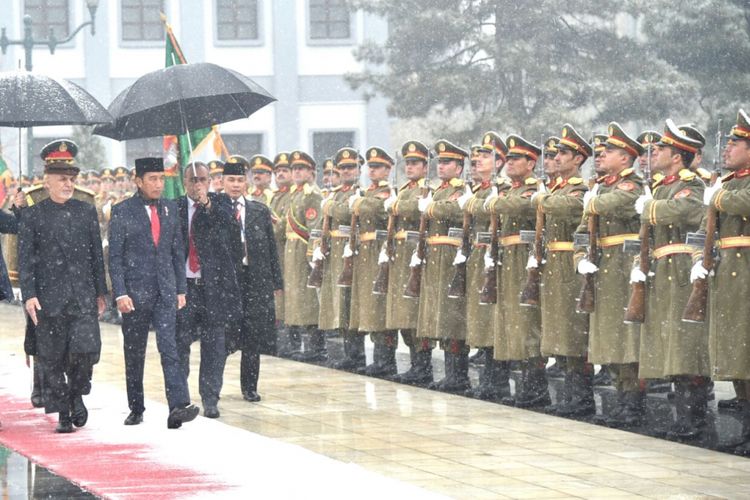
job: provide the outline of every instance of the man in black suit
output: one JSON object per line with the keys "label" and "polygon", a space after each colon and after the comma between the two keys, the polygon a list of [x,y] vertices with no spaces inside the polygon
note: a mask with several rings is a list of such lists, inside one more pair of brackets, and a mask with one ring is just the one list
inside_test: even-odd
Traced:
{"label": "man in black suit", "polygon": [[26,310],[36,327],[36,357],[42,368],[43,399],[46,413],[59,412],[57,432],[68,433],[86,424],[88,415],[81,396],[90,392],[93,366],[99,359],[101,343],[98,319],[105,307],[106,286],[102,245],[95,206],[73,199],[76,176],[80,170],[73,163],[76,145],[70,141],[62,140],[48,144],[41,155],[46,159],[44,185],[50,197],[22,211],[18,242],[20,284]]}
{"label": "man in black suit", "polygon": [[219,418],[218,402],[223,382],[223,373],[227,354],[225,336],[227,330],[234,328],[239,329],[242,321],[242,307],[236,262],[242,258],[242,245],[229,198],[225,194],[209,193],[209,169],[203,162],[196,162],[186,167],[184,175],[184,185],[187,195],[178,199],[179,215],[186,256],[185,269],[187,280],[187,304],[177,315],[177,343],[181,366],[187,375],[189,371],[191,342],[200,340],[199,390],[204,409],[204,415],[209,418]]}
{"label": "man in black suit", "polygon": [[176,342],[176,314],[186,303],[185,253],[177,206],[173,201],[160,199],[164,186],[164,167],[162,158],[142,158],[135,161],[137,193],[113,207],[109,230],[109,271],[118,309],[123,315],[122,331],[125,355],[126,383],[130,412],[124,425],[136,425],[142,422],[144,409],[143,374],[149,326],[153,325],[161,361],[169,410],[167,425],[170,429],[178,428],[185,422],[193,421],[200,409],[191,405],[186,374],[180,365]]}
{"label": "man in black suit", "polygon": [[264,204],[246,198],[248,161],[240,156],[232,156],[225,162],[223,176],[225,193],[231,198],[235,220],[240,222],[239,230],[242,244],[242,253],[239,266],[240,284],[242,296],[243,314],[241,337],[235,347],[242,350],[240,379],[242,393],[245,400],[252,402],[259,402],[261,398],[257,391],[260,365],[260,345],[262,340],[275,331],[275,295],[280,294],[283,289],[283,279],[274,236],[271,212]]}

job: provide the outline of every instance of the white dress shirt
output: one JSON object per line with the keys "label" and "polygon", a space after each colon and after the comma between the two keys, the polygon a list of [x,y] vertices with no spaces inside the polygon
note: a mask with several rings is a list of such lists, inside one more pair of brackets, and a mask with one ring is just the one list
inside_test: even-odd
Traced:
{"label": "white dress shirt", "polygon": [[240,215],[241,219],[241,240],[244,248],[243,265],[249,265],[245,243],[245,216],[246,200],[244,196],[240,196],[240,197],[232,201],[233,205],[233,210],[235,210],[235,207],[239,208]]}
{"label": "white dress shirt", "polygon": [[196,202],[189,197],[187,197],[188,211],[188,255],[186,255],[186,262],[185,266],[186,270],[186,278],[200,278],[201,274],[200,269],[196,272],[192,272],[189,267],[188,263],[189,247],[189,242],[190,234],[192,226],[192,220],[196,210]]}

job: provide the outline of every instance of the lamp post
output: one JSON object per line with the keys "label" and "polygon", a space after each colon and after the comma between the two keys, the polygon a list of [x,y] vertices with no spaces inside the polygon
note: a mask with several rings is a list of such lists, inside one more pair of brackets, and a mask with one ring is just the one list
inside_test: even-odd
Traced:
{"label": "lamp post", "polygon": [[[85,27],[90,26],[91,36],[95,35],[95,17],[99,2],[99,0],[84,0],[90,15],[90,20],[83,23],[74,29],[70,35],[65,38],[60,40],[55,36],[53,28],[50,28],[49,34],[47,39],[35,39],[33,35],[32,20],[30,15],[24,15],[23,21],[24,25],[24,35],[22,39],[11,40],[7,36],[5,27],[0,28],[0,49],[3,55],[5,55],[9,46],[14,45],[18,45],[23,46],[25,54],[25,70],[31,72],[33,68],[32,60],[33,50],[36,46],[47,46],[51,54],[55,53],[56,47],[60,44],[64,44],[72,40]],[[33,165],[32,158],[34,157],[33,144],[33,132],[31,126],[27,130],[27,173],[30,177],[33,172]]]}

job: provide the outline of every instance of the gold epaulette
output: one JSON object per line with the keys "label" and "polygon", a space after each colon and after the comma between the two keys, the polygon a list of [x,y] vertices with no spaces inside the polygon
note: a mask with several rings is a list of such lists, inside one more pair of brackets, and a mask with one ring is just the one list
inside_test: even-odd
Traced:
{"label": "gold epaulette", "polygon": [[528,177],[530,178],[526,178],[524,182],[525,185],[537,185],[539,181],[539,180],[533,177]]}
{"label": "gold epaulette", "polygon": [[449,181],[449,182],[452,187],[463,187],[465,183],[464,182],[462,179],[458,178],[454,178]]}
{"label": "gold epaulette", "polygon": [[27,206],[31,206],[35,204],[34,196],[31,196],[44,188],[42,184],[38,184],[22,190],[25,196],[26,200]]}
{"label": "gold epaulette", "polygon": [[662,173],[657,173],[652,176],[652,183],[651,188],[653,189],[659,186],[664,179],[665,177]]}
{"label": "gold epaulette", "polygon": [[389,184],[387,180],[382,180],[378,182],[378,187],[389,187]]}
{"label": "gold epaulette", "polygon": [[572,177],[568,179],[568,184],[573,185],[578,185],[583,183],[584,181],[584,179],[580,177]]}
{"label": "gold epaulette", "polygon": [[336,192],[343,188],[343,184],[339,184],[341,185],[336,186],[331,189],[331,192]]}
{"label": "gold epaulette", "polygon": [[297,185],[295,184],[293,184],[290,188],[289,190],[290,194],[295,193],[297,189]]}
{"label": "gold epaulette", "polygon": [[314,190],[313,185],[309,183],[305,183],[303,186],[303,193],[306,195],[312,194]]}
{"label": "gold epaulette", "polygon": [[85,193],[90,195],[94,197],[96,197],[96,196],[95,192],[87,188],[76,185],[75,187],[74,185],[74,189]]}
{"label": "gold epaulette", "polygon": [[509,178],[505,177],[499,177],[495,179],[495,183],[497,186],[510,185],[512,182]]}
{"label": "gold epaulette", "polygon": [[632,175],[634,172],[635,174],[635,169],[631,167],[632,168],[627,168],[622,171],[621,171],[619,175],[623,178]]}
{"label": "gold epaulette", "polygon": [[695,173],[687,169],[681,169],[679,172],[679,176],[682,181],[686,181],[687,182],[691,181],[695,179],[696,175]]}
{"label": "gold epaulette", "polygon": [[710,180],[712,176],[711,172],[701,167],[698,167],[695,171],[699,177],[705,181],[706,181]]}

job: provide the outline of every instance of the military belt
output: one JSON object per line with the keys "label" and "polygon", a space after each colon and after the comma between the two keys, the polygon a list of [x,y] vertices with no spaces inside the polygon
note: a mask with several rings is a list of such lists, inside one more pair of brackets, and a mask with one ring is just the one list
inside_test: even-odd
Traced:
{"label": "military belt", "polygon": [[676,254],[690,254],[694,253],[695,249],[692,245],[683,244],[682,242],[678,244],[670,244],[659,247],[653,250],[653,255],[654,259],[661,259],[661,258]]}
{"label": "military belt", "polygon": [[750,236],[735,236],[733,237],[729,237],[721,238],[717,243],[718,247],[721,249],[731,248],[750,247]]}
{"label": "military belt", "polygon": [[330,233],[330,237],[333,238],[349,238],[349,234],[339,230],[331,230]]}
{"label": "military belt", "polygon": [[489,248],[490,245],[486,243],[481,243],[473,242],[472,245],[473,248]]}
{"label": "military belt", "polygon": [[407,238],[407,231],[405,230],[400,230],[395,233],[394,238],[396,240],[406,240]]}
{"label": "military belt", "polygon": [[426,243],[431,246],[442,245],[448,245],[456,247],[460,247],[463,241],[459,238],[456,238],[445,235],[434,235],[436,236],[431,236],[426,239]]}
{"label": "military belt", "polygon": [[358,240],[361,242],[367,242],[376,240],[377,233],[373,231],[374,232],[368,232],[362,233],[358,236]]}
{"label": "military belt", "polygon": [[547,243],[547,249],[552,252],[565,251],[574,251],[574,243],[567,241],[555,241]]}
{"label": "military belt", "polygon": [[509,246],[522,244],[526,244],[521,238],[520,234],[511,235],[500,237],[500,244],[503,246]]}
{"label": "military belt", "polygon": [[621,234],[603,237],[599,237],[599,246],[603,248],[611,247],[616,246],[620,246],[624,244],[625,240],[635,240],[639,239],[639,235],[635,233],[624,233],[626,234]]}

